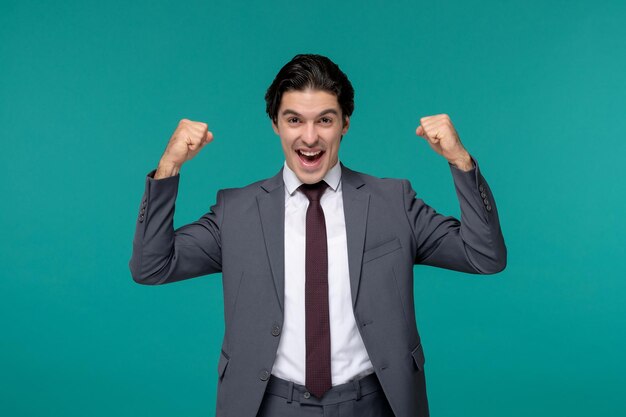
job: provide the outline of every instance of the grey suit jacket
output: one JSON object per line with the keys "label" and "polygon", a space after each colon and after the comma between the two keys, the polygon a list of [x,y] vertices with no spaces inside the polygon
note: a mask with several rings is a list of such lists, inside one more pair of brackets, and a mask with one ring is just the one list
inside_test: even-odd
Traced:
{"label": "grey suit jacket", "polygon": [[[461,210],[461,220],[440,214],[417,197],[407,180],[381,179],[353,171],[342,165],[342,181],[351,291],[354,315],[370,359],[396,417],[428,416],[428,410],[424,372],[424,355],[416,324],[413,291],[413,264],[429,265],[475,274],[491,274],[504,270],[506,263],[506,249],[493,196],[474,159],[475,168],[466,173],[450,165]],[[225,332],[218,367],[217,417],[254,417],[258,411],[275,359],[283,322],[284,266],[284,186],[281,171],[273,177],[241,188],[219,190],[215,206],[197,221],[174,230],[173,221],[179,176],[155,180],[153,169],[146,179],[129,266],[134,280],[141,284],[158,285],[218,272],[222,273],[224,297]]]}

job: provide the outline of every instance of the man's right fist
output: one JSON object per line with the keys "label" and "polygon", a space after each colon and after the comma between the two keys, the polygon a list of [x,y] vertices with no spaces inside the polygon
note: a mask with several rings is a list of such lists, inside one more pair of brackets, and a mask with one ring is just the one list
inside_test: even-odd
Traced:
{"label": "man's right fist", "polygon": [[205,145],[213,140],[213,134],[208,129],[208,124],[201,122],[196,122],[186,119],[182,119],[171,137],[165,151],[162,156],[157,172],[154,177],[156,179],[174,175],[178,173],[183,163],[195,157],[198,153]]}

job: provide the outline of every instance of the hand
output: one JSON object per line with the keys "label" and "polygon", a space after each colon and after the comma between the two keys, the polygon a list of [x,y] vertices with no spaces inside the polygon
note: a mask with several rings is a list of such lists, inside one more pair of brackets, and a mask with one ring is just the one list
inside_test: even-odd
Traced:
{"label": "hand", "polygon": [[195,157],[198,153],[205,145],[213,140],[213,134],[208,129],[208,124],[201,122],[196,122],[186,119],[182,119],[172,135],[158,166],[174,167],[178,170],[187,161]]}
{"label": "hand", "polygon": [[416,130],[416,134],[426,139],[431,148],[448,160],[448,162],[464,170],[470,170],[473,166],[470,155],[462,144],[458,135],[448,115],[446,114],[437,114],[439,115],[427,116],[420,119],[420,124]]}

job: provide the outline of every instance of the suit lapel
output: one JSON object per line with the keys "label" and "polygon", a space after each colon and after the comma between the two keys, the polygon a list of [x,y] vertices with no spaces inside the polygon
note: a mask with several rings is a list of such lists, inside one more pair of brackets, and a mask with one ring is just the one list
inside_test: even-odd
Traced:
{"label": "suit lapel", "polygon": [[282,168],[277,175],[261,183],[261,187],[265,192],[258,195],[257,197],[262,229],[275,287],[277,297],[281,311],[283,311],[284,295],[284,214],[285,202],[283,176],[282,178]]}
{"label": "suit lapel", "polygon": [[367,191],[361,189],[365,183],[359,174],[347,168],[342,163],[342,188],[348,252],[348,260],[352,302],[355,307],[361,275],[361,270],[366,230],[366,226],[370,195]]}
{"label": "suit lapel", "polygon": [[[261,183],[261,188],[265,191],[258,195],[257,199],[263,235],[269,260],[277,297],[281,311],[283,311],[284,301],[284,211],[285,205],[284,186],[281,169],[278,174]],[[360,280],[370,194],[366,191],[361,189],[365,183],[360,175],[341,164],[342,170],[342,186],[348,255],[348,261],[352,301],[354,306],[356,302]]]}

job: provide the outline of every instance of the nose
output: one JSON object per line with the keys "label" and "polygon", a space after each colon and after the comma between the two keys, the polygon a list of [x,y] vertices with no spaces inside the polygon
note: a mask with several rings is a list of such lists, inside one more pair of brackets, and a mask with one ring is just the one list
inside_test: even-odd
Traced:
{"label": "nose", "polygon": [[313,123],[307,123],[304,128],[304,130],[302,136],[302,140],[306,145],[311,147],[315,145],[318,141],[318,137],[315,124]]}

